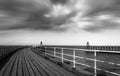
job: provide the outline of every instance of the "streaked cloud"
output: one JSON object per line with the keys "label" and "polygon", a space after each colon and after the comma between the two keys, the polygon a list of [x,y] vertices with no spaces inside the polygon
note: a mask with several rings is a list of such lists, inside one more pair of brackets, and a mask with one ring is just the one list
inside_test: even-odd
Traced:
{"label": "streaked cloud", "polygon": [[120,23],[120,14],[119,16],[120,10],[120,1],[118,0],[1,0],[0,3],[0,21],[1,25],[0,26],[0,30],[19,29],[23,29],[42,30],[55,30],[53,31],[61,30],[65,30],[73,28],[78,28],[76,29],[86,31],[90,32],[94,32],[101,31],[108,29],[110,30],[118,28]]}

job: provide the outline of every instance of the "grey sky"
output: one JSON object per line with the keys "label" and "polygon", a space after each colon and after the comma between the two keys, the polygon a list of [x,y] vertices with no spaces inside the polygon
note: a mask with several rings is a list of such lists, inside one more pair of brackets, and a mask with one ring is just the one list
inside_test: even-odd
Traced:
{"label": "grey sky", "polygon": [[[32,36],[34,35],[35,37],[30,39],[30,40],[33,39],[32,40],[31,44],[37,38],[41,38],[40,34],[42,35],[42,39],[40,40],[45,40],[47,41],[46,37],[51,36],[51,35],[56,38],[58,38],[58,42],[60,39],[64,41],[69,43],[69,39],[72,40],[71,45],[73,41],[74,42],[74,44],[80,44],[75,40],[77,36],[78,37],[84,37],[77,41],[87,41],[87,38],[88,38],[91,36],[96,38],[99,35],[100,36],[98,39],[105,40],[109,44],[110,39],[107,40],[107,35],[110,36],[111,36],[111,40],[116,39],[113,36],[114,32],[115,34],[117,33],[118,35],[114,35],[118,37],[119,36],[120,24],[120,1],[118,0],[0,0],[0,36],[2,43],[7,43],[5,42],[10,41],[9,45],[10,43],[11,45],[11,39],[17,41],[16,38],[20,39],[19,40],[23,38],[21,37],[18,38],[18,34],[22,34],[20,35],[26,37]],[[65,38],[69,37],[68,41],[65,41],[67,40],[63,38],[67,33],[69,36],[68,36]],[[60,34],[63,33],[61,36],[63,36],[63,37],[59,37],[55,34],[54,33]],[[119,39],[116,40],[114,44],[119,44]],[[47,39],[52,43],[55,39]],[[71,35],[72,35],[76,36],[70,38],[70,36]],[[92,41],[95,42],[98,40],[96,39],[95,40]],[[103,33],[107,31],[106,35]],[[10,39],[5,38],[7,37],[10,37]],[[24,39],[23,41],[27,40],[28,39]],[[85,40],[82,39],[86,38]],[[90,41],[92,40],[88,39]],[[26,42],[25,42],[26,44],[28,43]],[[75,33],[77,32],[78,34]],[[47,34],[49,35],[44,35]]]}

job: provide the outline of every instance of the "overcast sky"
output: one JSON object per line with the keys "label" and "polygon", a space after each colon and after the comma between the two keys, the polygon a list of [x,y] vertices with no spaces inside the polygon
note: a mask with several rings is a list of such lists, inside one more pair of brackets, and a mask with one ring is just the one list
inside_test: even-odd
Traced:
{"label": "overcast sky", "polygon": [[39,44],[41,40],[44,44],[59,45],[86,45],[86,42],[89,41],[91,46],[92,45],[120,45],[120,0],[0,0],[0,43],[1,45],[12,44]]}

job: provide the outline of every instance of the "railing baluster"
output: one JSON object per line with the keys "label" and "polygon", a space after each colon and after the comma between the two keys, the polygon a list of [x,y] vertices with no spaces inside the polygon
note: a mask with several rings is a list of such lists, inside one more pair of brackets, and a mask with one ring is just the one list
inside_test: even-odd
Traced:
{"label": "railing baluster", "polygon": [[45,47],[44,51],[45,57],[47,52],[46,48],[48,47]]}
{"label": "railing baluster", "polygon": [[94,76],[97,76],[97,70],[96,72],[97,67],[96,58],[96,49],[94,52]]}
{"label": "railing baluster", "polygon": [[56,57],[56,48],[54,48],[54,57]]}
{"label": "railing baluster", "polygon": [[64,59],[63,54],[63,48],[61,48],[61,61],[63,64],[63,57]]}
{"label": "railing baluster", "polygon": [[76,66],[76,63],[75,58],[76,60],[75,50],[73,50],[73,68],[77,67]]}
{"label": "railing baluster", "polygon": [[[113,72],[106,70],[102,70],[104,69],[97,68],[97,62],[107,63],[108,64],[120,66],[120,64],[115,64],[117,63],[110,62],[99,60],[97,60],[97,53],[101,52],[104,53],[104,52],[107,53],[117,53],[118,54],[119,53],[120,55],[120,52],[118,51],[109,51],[101,50],[103,51],[97,49],[99,48],[96,48],[96,50],[92,50],[84,49],[83,50],[81,49],[71,48],[73,49],[70,48],[70,50],[73,50],[73,54],[72,55],[70,54],[64,54],[64,50],[67,49],[69,49],[69,48],[54,47],[51,47],[52,48],[53,48],[52,54],[50,54],[51,50],[50,52],[49,49],[46,48],[51,48],[49,47],[45,47],[45,55],[49,54],[50,55],[61,59],[62,64],[64,61],[65,60],[69,61],[73,63],[72,67],[75,68],[76,68],[76,64],[79,64],[84,66],[89,67],[94,69],[94,76],[97,76],[97,70],[100,71],[98,70],[103,71],[107,73],[111,73],[109,74],[120,76],[120,74],[118,73]],[[93,52],[94,56],[94,58],[90,58],[84,57],[76,56],[76,50],[86,51],[84,52],[88,51],[89,53],[89,51]],[[77,58],[88,60],[94,61],[94,67],[92,66],[87,65],[76,61],[76,57]],[[72,60],[65,58],[64,59],[64,55],[70,56],[73,57],[73,60]],[[57,48],[62,49],[60,51],[62,52],[57,52],[56,50]],[[61,56],[57,56],[56,54],[61,54]],[[54,55],[53,53],[54,51]],[[47,52],[48,50],[48,53]]]}

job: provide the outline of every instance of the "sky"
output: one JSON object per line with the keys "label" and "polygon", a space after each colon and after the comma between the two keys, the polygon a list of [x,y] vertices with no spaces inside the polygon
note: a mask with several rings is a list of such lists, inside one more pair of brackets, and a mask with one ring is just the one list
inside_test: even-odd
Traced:
{"label": "sky", "polygon": [[0,0],[0,45],[28,45],[39,45],[41,40],[42,42],[43,40],[43,44],[48,45],[86,45],[86,42],[89,41],[90,45],[120,45],[120,0]]}

